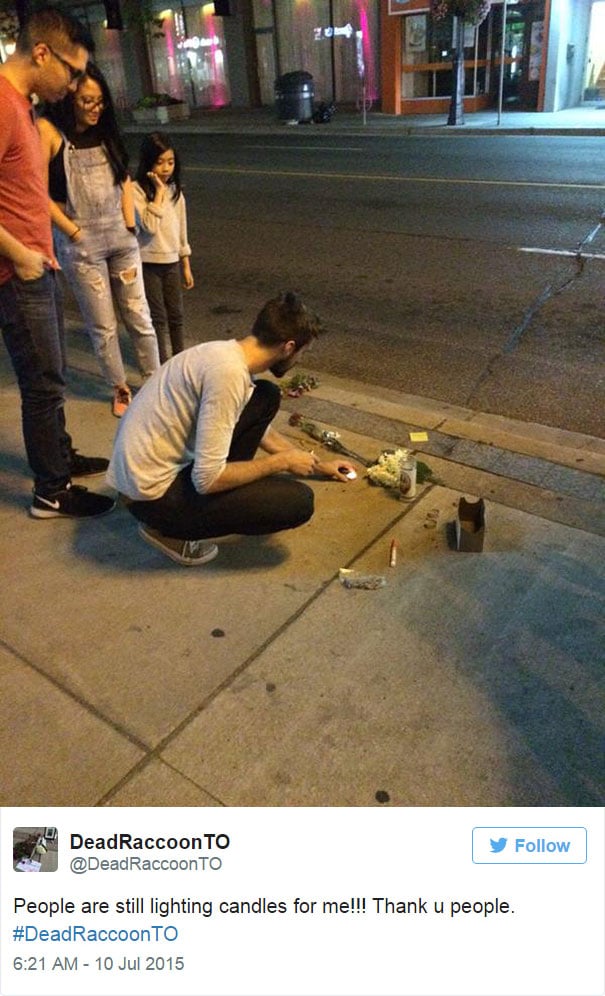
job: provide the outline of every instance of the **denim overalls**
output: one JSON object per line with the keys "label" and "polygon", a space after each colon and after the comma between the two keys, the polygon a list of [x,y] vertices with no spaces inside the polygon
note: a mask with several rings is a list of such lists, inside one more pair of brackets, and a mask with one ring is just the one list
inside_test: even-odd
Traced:
{"label": "denim overalls", "polygon": [[113,386],[125,384],[126,378],[119,343],[117,319],[112,296],[112,291],[119,307],[120,317],[131,336],[141,376],[146,379],[159,365],[158,345],[145,296],[139,248],[136,237],[126,229],[121,204],[122,187],[116,183],[104,146],[78,149],[65,140],[63,154],[67,186],[66,214],[81,228],[81,238],[76,244],[55,228],[57,257],[77,300],[97,357],[108,383]]}

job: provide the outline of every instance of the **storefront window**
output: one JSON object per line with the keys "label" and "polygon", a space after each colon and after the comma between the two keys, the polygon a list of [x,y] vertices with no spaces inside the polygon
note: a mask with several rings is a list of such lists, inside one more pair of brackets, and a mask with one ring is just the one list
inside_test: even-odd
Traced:
{"label": "storefront window", "polygon": [[404,18],[402,37],[403,46],[402,59],[402,95],[404,99],[441,96],[444,89],[451,88],[450,74],[452,42],[452,20],[434,22],[428,13],[410,14]]}
{"label": "storefront window", "polygon": [[277,14],[278,46],[280,65],[280,73],[301,70],[311,73],[314,79],[314,88],[317,99],[332,100],[331,45],[324,32],[330,27],[329,5],[328,0],[282,0],[278,7]]}
{"label": "storefront window", "polygon": [[365,81],[366,97],[375,101],[379,95],[379,67],[377,63],[379,47],[377,15],[376,5],[368,0],[333,0],[333,12],[334,28],[333,45],[337,100],[347,103],[354,103],[360,99],[362,86]]}
{"label": "storefront window", "polygon": [[16,46],[16,40],[19,29],[18,19],[14,13],[0,10],[0,61],[5,62],[8,57],[14,53]]}
{"label": "storefront window", "polygon": [[596,99],[600,96],[598,87],[600,78],[605,78],[605,0],[595,0],[592,6],[589,37],[588,56],[586,71],[586,87],[591,91],[589,99]]}
{"label": "storefront window", "polygon": [[[405,15],[402,36],[402,99],[449,97],[452,91],[453,20],[434,21],[427,12]],[[474,96],[485,91],[486,65],[485,54],[487,46],[488,26],[486,21],[477,29],[471,25],[465,25],[464,52],[467,66],[465,74],[465,94]]]}
{"label": "storefront window", "polygon": [[253,0],[253,8],[254,24],[256,29],[273,28],[273,7],[272,0]]}
{"label": "storefront window", "polygon": [[91,25],[91,31],[96,48],[98,63],[107,81],[116,108],[123,110],[130,104],[124,70],[125,62],[122,41],[123,34],[119,31],[105,29],[104,24],[98,23]]}
{"label": "storefront window", "polygon": [[273,103],[274,95],[274,82],[277,75],[275,52],[275,31],[273,17],[273,7],[272,0],[253,0],[253,13],[258,75],[261,105],[269,105]]}
{"label": "storefront window", "polygon": [[333,0],[332,5],[326,0],[280,0],[276,8],[280,73],[303,69],[314,76],[316,99],[355,104],[360,98],[364,79],[369,99],[377,99],[379,94],[378,37],[378,5],[370,0]]}
{"label": "storefront window", "polygon": [[[508,110],[536,110],[538,103],[539,80],[543,54],[544,10],[544,0],[537,0],[507,8],[504,51],[503,104]],[[490,82],[490,89],[494,100],[497,99],[500,74],[500,59],[502,44],[502,29],[503,7],[493,7],[490,17],[493,23],[492,40],[492,70]]]}
{"label": "storefront window", "polygon": [[131,57],[126,32],[106,28],[106,12],[104,6],[100,4],[72,5],[69,12],[81,21],[89,30],[95,46],[94,58],[106,79],[116,108],[123,110],[132,104],[127,85],[125,69]]}
{"label": "storefront window", "polygon": [[184,20],[180,10],[167,8],[157,15],[161,23],[161,32],[153,31],[149,37],[150,63],[154,80],[154,88],[156,92],[167,93],[178,99],[191,100],[192,96],[190,87],[189,64],[186,51],[182,43],[185,36]]}
{"label": "storefront window", "polygon": [[156,90],[170,93],[174,97],[187,100],[195,105],[207,107],[220,107],[229,103],[230,99],[222,18],[214,16],[214,3],[209,3],[199,6],[173,8],[161,11],[162,25],[162,35],[150,38],[150,61],[153,68]]}

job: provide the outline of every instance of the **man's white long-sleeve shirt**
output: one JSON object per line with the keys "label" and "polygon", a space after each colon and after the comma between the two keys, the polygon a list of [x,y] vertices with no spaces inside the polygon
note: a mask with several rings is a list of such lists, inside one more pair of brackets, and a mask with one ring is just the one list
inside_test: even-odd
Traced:
{"label": "man's white long-sleeve shirt", "polygon": [[120,422],[107,475],[109,485],[133,500],[152,500],[161,497],[184,467],[192,463],[192,484],[201,493],[206,493],[225,467],[235,426],[254,389],[242,348],[236,340],[203,343],[179,353],[158,369],[135,396]]}

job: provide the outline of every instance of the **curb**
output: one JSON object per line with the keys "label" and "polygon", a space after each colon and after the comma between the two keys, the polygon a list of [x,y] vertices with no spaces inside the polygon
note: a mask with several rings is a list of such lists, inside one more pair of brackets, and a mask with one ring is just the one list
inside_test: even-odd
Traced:
{"label": "curb", "polygon": [[[479,136],[504,136],[601,137],[605,136],[605,128],[528,126],[515,128],[505,127],[489,127],[466,125],[449,127],[440,125],[415,126],[407,125],[380,126],[368,125],[364,127],[356,124],[349,126],[327,126],[322,129],[314,128],[312,133],[346,136],[415,137],[438,136],[442,137]],[[267,125],[192,124],[185,122],[170,122],[163,126],[163,130],[170,134],[205,134],[228,135],[236,134],[249,135],[270,136],[284,133],[284,126],[277,123],[273,126]],[[125,134],[147,134],[150,126],[128,123],[120,127]],[[289,128],[286,133],[292,134],[293,130]]]}

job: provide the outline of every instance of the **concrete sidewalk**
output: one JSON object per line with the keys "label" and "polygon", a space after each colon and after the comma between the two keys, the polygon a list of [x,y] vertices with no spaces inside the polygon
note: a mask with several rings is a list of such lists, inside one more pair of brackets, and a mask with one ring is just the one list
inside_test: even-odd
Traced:
{"label": "concrete sidewalk", "polygon": [[[92,522],[35,521],[27,516],[31,485],[20,438],[18,394],[4,352],[0,356],[0,515],[3,605],[0,629],[2,805],[596,805],[605,802],[602,766],[605,527],[603,497],[605,445],[601,440],[523,424],[330,379],[302,399],[288,399],[279,427],[301,439],[287,424],[288,411],[297,409],[340,433],[348,446],[370,460],[383,448],[405,442],[410,428],[427,428],[429,439],[418,456],[431,467],[436,482],[419,487],[417,499],[407,505],[361,478],[349,484],[317,480],[315,519],[297,531],[261,538],[229,538],[220,542],[220,557],[202,569],[181,569],[138,539],[135,522],[124,508]],[[68,424],[83,453],[109,454],[116,425],[90,353],[72,340]],[[461,494],[487,498],[487,532],[484,553],[464,555],[449,548],[448,533]],[[341,566],[386,576],[387,585],[379,590],[346,590],[337,577]],[[389,543],[399,542],[399,564],[388,567]]]}
{"label": "concrete sidewalk", "polygon": [[310,123],[293,126],[278,120],[275,110],[267,107],[252,109],[227,108],[215,109],[194,109],[189,119],[161,124],[137,124],[128,118],[123,125],[124,131],[132,134],[147,133],[155,127],[174,134],[281,134],[289,132],[326,136],[339,134],[392,135],[446,135],[455,136],[473,134],[507,135],[514,134],[555,135],[605,135],[605,101],[584,104],[578,107],[554,112],[535,112],[503,111],[499,122],[496,109],[466,114],[464,124],[460,126],[447,126],[447,115],[391,115],[371,110],[365,116],[360,112],[338,109],[330,122],[323,124]]}

